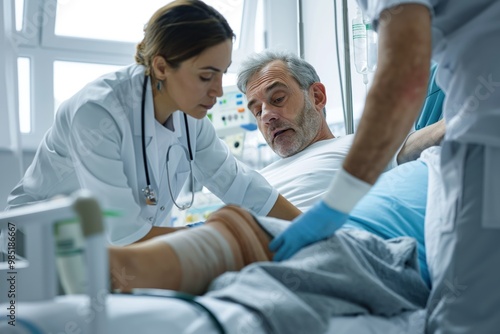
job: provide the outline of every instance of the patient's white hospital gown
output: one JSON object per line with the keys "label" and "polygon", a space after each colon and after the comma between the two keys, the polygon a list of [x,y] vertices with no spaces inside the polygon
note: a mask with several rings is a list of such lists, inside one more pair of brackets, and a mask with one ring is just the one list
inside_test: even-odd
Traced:
{"label": "patient's white hospital gown", "polygon": [[[273,186],[288,200],[303,212],[307,211],[312,205],[319,201],[326,190],[334,174],[340,169],[345,158],[352,144],[355,135],[349,135],[325,140],[314,143],[302,151],[290,157],[281,159],[263,168],[260,172],[266,179]],[[397,153],[385,170],[393,169],[397,164],[396,159]]]}

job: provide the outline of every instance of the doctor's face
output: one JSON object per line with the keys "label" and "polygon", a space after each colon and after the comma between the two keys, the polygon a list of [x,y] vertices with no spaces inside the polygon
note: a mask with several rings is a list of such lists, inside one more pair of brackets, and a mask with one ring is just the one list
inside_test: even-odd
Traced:
{"label": "doctor's face", "polygon": [[223,92],[222,87],[222,76],[227,70],[231,63],[232,41],[229,39],[226,41],[206,49],[200,54],[185,61],[176,69],[170,71],[165,82],[166,90],[173,105],[176,110],[181,110],[187,114],[195,118],[200,119],[206,116],[207,110],[211,109],[216,102],[216,98],[222,96]]}
{"label": "doctor's face", "polygon": [[316,109],[310,92],[304,92],[296,81],[289,73],[285,64],[280,61],[273,61],[251,77],[247,84],[246,94],[248,101],[248,107],[255,117],[259,128],[266,141],[276,154],[283,158],[291,156],[301,151],[312,143],[318,134],[322,124],[322,111]]}

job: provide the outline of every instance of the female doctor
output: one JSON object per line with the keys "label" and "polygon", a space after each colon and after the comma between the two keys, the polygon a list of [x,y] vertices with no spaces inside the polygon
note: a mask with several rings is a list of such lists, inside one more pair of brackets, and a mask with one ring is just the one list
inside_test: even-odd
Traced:
{"label": "female doctor", "polygon": [[145,28],[144,40],[136,47],[135,64],[98,78],[61,105],[53,125],[46,134],[31,165],[23,178],[10,194],[8,201],[9,207],[41,201],[60,194],[68,195],[80,188],[88,188],[98,198],[103,208],[121,210],[122,217],[106,224],[109,242],[116,245],[124,245],[169,232],[167,217],[174,204],[183,208],[176,200],[186,180],[197,180],[225,202],[240,205],[258,215],[267,215],[290,220],[301,212],[280,195],[256,172],[239,163],[221,140],[217,138],[214,128],[206,115],[222,94],[222,76],[230,65],[234,33],[222,15],[201,0],[177,0],[159,9],[151,18]]}

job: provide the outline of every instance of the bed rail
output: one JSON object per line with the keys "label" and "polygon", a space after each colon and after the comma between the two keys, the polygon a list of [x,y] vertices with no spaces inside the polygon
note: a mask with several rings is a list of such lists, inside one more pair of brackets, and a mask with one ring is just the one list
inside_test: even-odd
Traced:
{"label": "bed rail", "polygon": [[[69,197],[55,199],[44,202],[13,209],[0,213],[0,228],[2,232],[2,248],[4,261],[0,262],[0,304],[5,303],[15,306],[19,302],[32,302],[48,300],[55,298],[57,294],[58,280],[56,261],[56,246],[54,234],[54,227],[59,221],[79,219],[84,239],[84,248],[86,293],[89,298],[89,307],[93,310],[98,302],[99,312],[95,312],[95,316],[87,325],[84,333],[101,334],[107,333],[106,308],[106,299],[109,287],[109,276],[108,259],[103,224],[103,216],[97,200],[87,191],[82,190]],[[17,256],[16,249],[18,230],[24,232],[24,257]],[[60,267],[58,271],[72,270],[71,267]],[[75,273],[65,273],[71,275]]]}

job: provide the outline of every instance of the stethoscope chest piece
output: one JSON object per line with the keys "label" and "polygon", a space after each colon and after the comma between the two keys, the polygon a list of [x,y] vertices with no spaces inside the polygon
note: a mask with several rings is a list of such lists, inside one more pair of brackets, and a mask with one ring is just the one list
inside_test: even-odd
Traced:
{"label": "stethoscope chest piece", "polygon": [[142,189],[143,194],[144,192],[145,200],[147,205],[157,205],[157,199],[156,195],[154,191],[149,184],[148,186],[147,184],[146,188]]}

